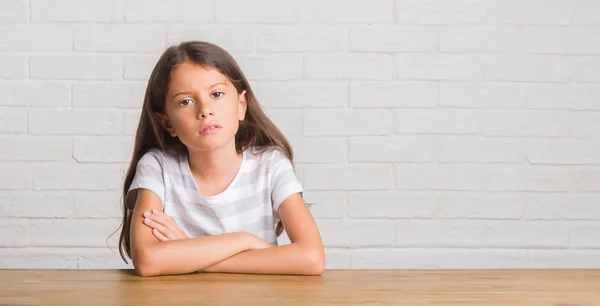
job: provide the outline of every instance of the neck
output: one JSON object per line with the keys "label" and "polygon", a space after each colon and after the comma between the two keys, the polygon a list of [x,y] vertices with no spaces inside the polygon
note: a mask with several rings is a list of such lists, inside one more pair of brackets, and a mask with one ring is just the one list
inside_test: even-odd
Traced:
{"label": "neck", "polygon": [[216,180],[231,173],[237,173],[238,170],[242,161],[242,155],[237,153],[235,149],[235,145],[233,145],[210,151],[198,151],[188,150],[189,154],[188,161],[193,175],[197,178],[204,181],[211,181]]}

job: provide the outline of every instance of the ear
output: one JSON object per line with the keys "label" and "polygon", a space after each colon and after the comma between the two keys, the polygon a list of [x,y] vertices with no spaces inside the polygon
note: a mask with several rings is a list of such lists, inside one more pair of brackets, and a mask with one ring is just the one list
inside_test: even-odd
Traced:
{"label": "ear", "polygon": [[244,120],[247,108],[246,91],[245,89],[243,92],[239,94],[238,116],[238,120]]}
{"label": "ear", "polygon": [[165,114],[159,112],[155,112],[155,115],[158,120],[163,128],[164,129],[173,137],[177,136],[177,135],[174,128],[171,125],[168,118]]}

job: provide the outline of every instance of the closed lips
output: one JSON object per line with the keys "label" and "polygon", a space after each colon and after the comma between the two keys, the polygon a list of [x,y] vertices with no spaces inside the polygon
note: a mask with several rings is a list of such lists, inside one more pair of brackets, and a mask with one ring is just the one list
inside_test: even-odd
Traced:
{"label": "closed lips", "polygon": [[209,130],[216,129],[214,128],[219,128],[221,127],[215,124],[209,124],[211,125],[204,126],[201,131],[202,132]]}

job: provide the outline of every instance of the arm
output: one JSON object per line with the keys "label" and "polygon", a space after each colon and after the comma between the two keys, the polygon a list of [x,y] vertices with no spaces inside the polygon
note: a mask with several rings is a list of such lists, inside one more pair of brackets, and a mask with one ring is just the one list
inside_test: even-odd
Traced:
{"label": "arm", "polygon": [[140,276],[150,276],[168,274],[182,274],[195,272],[239,253],[250,249],[255,245],[258,238],[242,232],[211,236],[160,242],[152,233],[152,229],[143,223],[143,213],[152,209],[162,210],[162,204],[159,198],[151,191],[144,189],[139,189],[131,223],[131,237],[132,259],[135,269]]}
{"label": "arm", "polygon": [[324,251],[320,235],[316,224],[299,193],[295,193],[283,201],[279,209],[279,214],[292,244],[264,249],[246,251],[233,256],[206,268],[202,271],[209,272],[249,273],[260,274],[287,274],[310,275],[321,275],[325,268],[325,260]]}

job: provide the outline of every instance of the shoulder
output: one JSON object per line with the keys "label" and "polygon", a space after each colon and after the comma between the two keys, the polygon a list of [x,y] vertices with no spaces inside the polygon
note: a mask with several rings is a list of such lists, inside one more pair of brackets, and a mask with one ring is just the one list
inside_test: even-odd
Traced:
{"label": "shoulder", "polygon": [[263,167],[268,167],[278,163],[282,160],[289,160],[285,154],[279,148],[275,147],[271,147],[258,149],[254,147],[246,148],[248,159],[252,160]]}
{"label": "shoulder", "polygon": [[158,168],[158,167],[162,168],[163,160],[163,152],[156,148],[153,148],[148,151],[142,155],[138,162],[138,168],[141,167],[149,166],[151,167]]}
{"label": "shoulder", "polygon": [[157,148],[153,148],[143,154],[138,163],[142,165],[147,165],[156,167],[160,166],[162,168],[170,163],[177,162],[179,161],[179,158],[175,155],[163,151]]}

